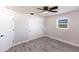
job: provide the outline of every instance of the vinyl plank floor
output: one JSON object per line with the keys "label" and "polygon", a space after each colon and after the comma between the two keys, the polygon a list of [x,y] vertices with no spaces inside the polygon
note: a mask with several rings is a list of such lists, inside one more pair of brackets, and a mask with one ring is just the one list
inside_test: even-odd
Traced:
{"label": "vinyl plank floor", "polygon": [[79,47],[77,47],[64,43],[50,38],[46,37],[41,37],[41,38],[30,41],[22,44],[17,45],[9,49],[7,52],[79,52]]}

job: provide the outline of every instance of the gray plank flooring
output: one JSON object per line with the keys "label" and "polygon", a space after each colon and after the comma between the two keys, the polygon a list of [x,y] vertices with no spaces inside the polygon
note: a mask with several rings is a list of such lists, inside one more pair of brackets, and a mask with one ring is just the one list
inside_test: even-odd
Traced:
{"label": "gray plank flooring", "polygon": [[15,46],[9,49],[7,52],[79,52],[79,47],[77,47],[64,43],[50,38],[46,37],[44,37],[34,40],[21,44]]}

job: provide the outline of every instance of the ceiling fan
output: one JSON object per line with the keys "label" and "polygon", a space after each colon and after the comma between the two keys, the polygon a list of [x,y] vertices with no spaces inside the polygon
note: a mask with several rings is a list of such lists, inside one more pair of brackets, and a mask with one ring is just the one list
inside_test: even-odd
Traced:
{"label": "ceiling fan", "polygon": [[[43,13],[48,14],[50,12],[58,13],[56,12],[59,12],[55,10],[58,9],[58,6],[48,7],[50,6],[45,6],[42,8],[35,8],[42,11],[37,13],[40,13],[45,12]],[[30,15],[34,15],[34,13],[30,13]]]}
{"label": "ceiling fan", "polygon": [[[59,12],[55,10],[58,9],[58,6],[51,7],[45,6],[42,8],[37,8],[35,9],[41,10],[46,13],[51,12],[55,12],[53,13]],[[41,13],[41,12],[40,11],[40,13]]]}

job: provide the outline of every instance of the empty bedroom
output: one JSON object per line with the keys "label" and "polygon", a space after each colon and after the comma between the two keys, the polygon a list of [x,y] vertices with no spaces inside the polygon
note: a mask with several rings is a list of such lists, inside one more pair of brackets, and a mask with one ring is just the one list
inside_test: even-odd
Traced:
{"label": "empty bedroom", "polygon": [[79,6],[4,6],[0,7],[0,52],[79,52],[79,25],[78,27],[79,23]]}

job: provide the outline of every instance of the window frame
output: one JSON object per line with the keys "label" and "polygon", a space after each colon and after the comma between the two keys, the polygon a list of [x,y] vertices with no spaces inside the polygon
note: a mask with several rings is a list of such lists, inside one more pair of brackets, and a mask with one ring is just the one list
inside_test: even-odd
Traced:
{"label": "window frame", "polygon": [[[69,29],[69,22],[70,22],[68,17],[64,17],[66,18],[58,18],[56,21],[56,28],[58,29]],[[60,28],[59,25],[60,24],[67,24],[67,28]],[[59,20],[63,20],[66,19],[69,21],[66,23],[59,23]]]}

